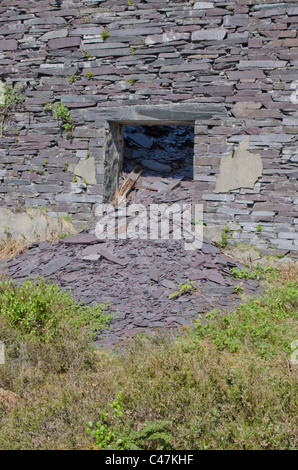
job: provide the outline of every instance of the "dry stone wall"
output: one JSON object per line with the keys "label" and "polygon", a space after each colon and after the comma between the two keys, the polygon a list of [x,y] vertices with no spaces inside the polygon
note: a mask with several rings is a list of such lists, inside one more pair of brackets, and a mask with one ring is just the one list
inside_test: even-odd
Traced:
{"label": "dry stone wall", "polygon": [[[298,102],[295,82],[298,78],[298,2],[285,0],[280,2],[246,0],[209,2],[148,0],[64,1],[31,1],[3,0],[0,5],[0,103],[4,103],[5,84],[22,85],[22,101],[4,120],[0,151],[0,205],[17,210],[25,206],[47,207],[51,214],[70,214],[79,225],[93,219],[96,204],[111,196],[121,162],[123,124],[181,123],[195,124],[194,171],[194,200],[204,202],[205,221],[209,228],[230,226],[237,241],[252,242],[262,249],[270,247],[294,253],[298,251],[297,178]],[[51,108],[59,101],[71,113],[57,120]]]}

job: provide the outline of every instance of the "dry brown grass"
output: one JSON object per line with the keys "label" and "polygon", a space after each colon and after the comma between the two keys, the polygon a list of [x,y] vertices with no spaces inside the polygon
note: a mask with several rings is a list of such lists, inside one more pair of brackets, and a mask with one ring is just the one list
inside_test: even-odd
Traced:
{"label": "dry brown grass", "polygon": [[0,401],[4,406],[6,408],[9,410],[20,401],[20,396],[8,390],[3,390],[5,389],[0,388]]}
{"label": "dry brown grass", "polygon": [[15,240],[1,241],[0,242],[0,260],[2,260],[8,258],[14,258],[20,254],[25,253],[32,242],[29,242],[24,240],[18,239],[13,239]]}
{"label": "dry brown grass", "polygon": [[6,240],[0,240],[0,260],[11,258],[15,258],[19,255],[25,253],[28,249],[28,248],[32,243],[44,241],[53,242],[63,238],[66,236],[76,233],[72,224],[64,220],[59,229],[53,229],[47,233],[45,237],[37,237],[30,241],[23,238],[10,239]]}
{"label": "dry brown grass", "polygon": [[280,274],[281,279],[284,281],[289,281],[298,279],[298,261],[293,261],[293,262],[287,265],[283,265],[281,262],[278,266],[278,270]]}

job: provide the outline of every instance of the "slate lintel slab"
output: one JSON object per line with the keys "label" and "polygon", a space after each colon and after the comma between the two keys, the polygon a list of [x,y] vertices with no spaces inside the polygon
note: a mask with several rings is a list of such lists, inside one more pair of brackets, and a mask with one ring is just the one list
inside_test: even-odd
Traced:
{"label": "slate lintel slab", "polygon": [[158,120],[160,125],[163,122],[168,124],[172,123],[175,124],[180,123],[193,125],[196,121],[216,119],[223,119],[228,117],[226,106],[221,104],[189,103],[184,104],[150,105],[123,106],[120,108],[99,108],[95,110],[91,109],[85,112],[89,120],[99,120],[103,118],[108,121],[123,122],[121,123],[132,124],[136,122],[140,124],[151,123]]}

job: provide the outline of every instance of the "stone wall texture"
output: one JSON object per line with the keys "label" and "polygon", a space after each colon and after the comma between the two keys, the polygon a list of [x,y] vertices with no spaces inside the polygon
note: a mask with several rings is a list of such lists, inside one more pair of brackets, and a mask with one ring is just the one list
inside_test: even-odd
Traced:
{"label": "stone wall texture", "polygon": [[[195,125],[194,164],[194,197],[197,202],[204,201],[205,221],[208,226],[231,227],[237,241],[254,243],[261,249],[273,248],[294,253],[298,251],[297,177],[298,105],[295,82],[298,78],[298,2],[285,0],[280,2],[246,0],[201,2],[152,0],[58,1],[2,0],[0,6],[0,73],[2,100],[4,84],[22,85],[23,101],[4,121],[0,150],[0,206],[16,209],[26,206],[45,206],[54,214],[69,214],[81,225],[93,219],[95,207],[109,190],[105,185],[117,165],[117,149],[121,147],[121,126],[126,123],[186,123]],[[73,122],[72,133],[63,129],[50,109],[57,101],[69,109]]]}

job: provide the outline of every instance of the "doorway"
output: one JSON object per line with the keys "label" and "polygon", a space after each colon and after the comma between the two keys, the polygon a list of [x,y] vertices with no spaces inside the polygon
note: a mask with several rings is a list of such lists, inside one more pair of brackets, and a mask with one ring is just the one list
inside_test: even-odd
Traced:
{"label": "doorway", "polygon": [[194,176],[193,164],[194,158],[194,124],[168,123],[155,124],[139,123],[127,123],[109,122],[109,130],[105,144],[104,175],[104,202],[111,202],[121,181],[121,176],[133,171],[141,172],[144,183],[161,180],[168,183],[174,180],[178,180],[191,183]]}

